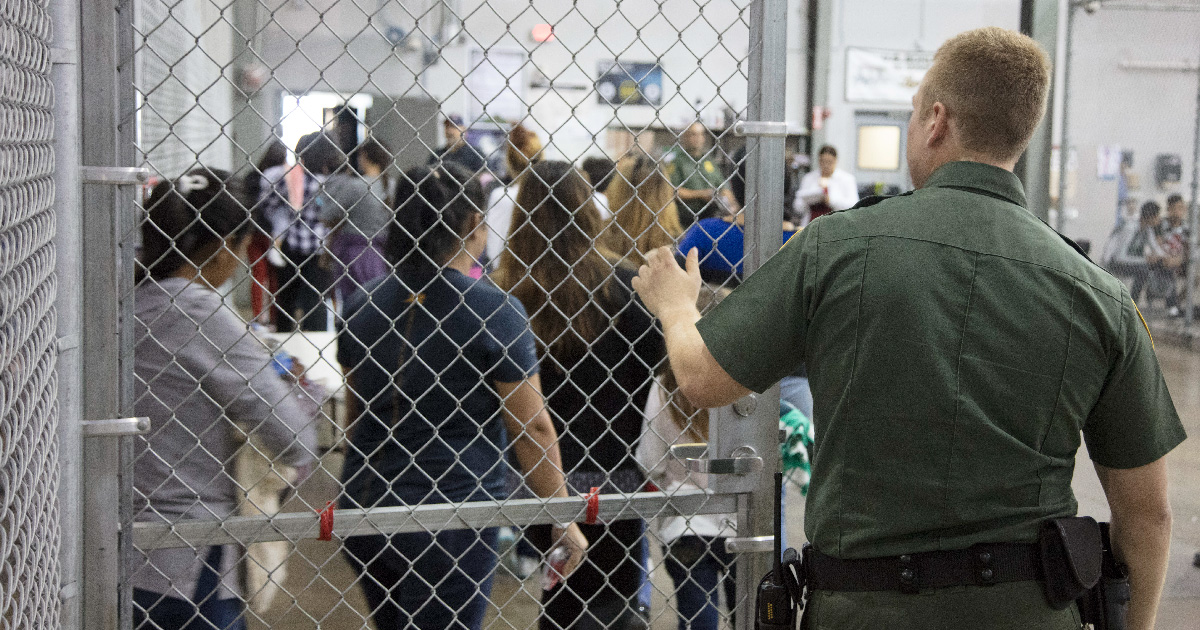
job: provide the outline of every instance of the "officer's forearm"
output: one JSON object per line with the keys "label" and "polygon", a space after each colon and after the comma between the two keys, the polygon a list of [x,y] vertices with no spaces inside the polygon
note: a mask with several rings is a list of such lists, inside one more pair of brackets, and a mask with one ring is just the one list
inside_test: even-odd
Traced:
{"label": "officer's forearm", "polygon": [[1156,614],[1165,580],[1169,553],[1172,516],[1167,494],[1166,462],[1161,459],[1148,465],[1132,469],[1111,469],[1096,465],[1097,472],[1109,501],[1111,512],[1111,535],[1115,556],[1129,567],[1131,598],[1128,618],[1130,630],[1151,630],[1154,626]]}
{"label": "officer's forearm", "polygon": [[1143,519],[1120,519],[1114,515],[1112,522],[1112,541],[1116,554],[1129,567],[1131,596],[1128,618],[1128,629],[1133,630],[1152,630],[1155,625],[1155,619],[1166,575],[1171,529],[1169,512],[1165,518]]}
{"label": "officer's forearm", "polygon": [[1114,514],[1112,520],[1112,540],[1116,555],[1128,565],[1130,576],[1131,598],[1127,627],[1131,630],[1152,630],[1155,626],[1155,619],[1166,576],[1170,545],[1171,515],[1169,509],[1161,514],[1131,519],[1119,518]]}
{"label": "officer's forearm", "polygon": [[735,381],[719,364],[708,349],[696,326],[701,316],[693,305],[682,305],[677,308],[661,313],[661,317],[668,355],[681,392],[698,408],[713,408],[730,404],[750,392]]}

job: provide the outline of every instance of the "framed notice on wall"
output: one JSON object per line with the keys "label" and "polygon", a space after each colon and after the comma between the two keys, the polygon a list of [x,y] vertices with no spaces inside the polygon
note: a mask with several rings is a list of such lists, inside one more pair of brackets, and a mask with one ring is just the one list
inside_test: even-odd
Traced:
{"label": "framed notice on wall", "polygon": [[846,79],[846,101],[853,103],[894,104],[908,107],[933,59],[933,52],[852,48],[847,48]]}
{"label": "framed notice on wall", "polygon": [[599,102],[614,105],[642,105],[657,106],[661,105],[663,96],[663,74],[660,66],[652,62],[633,62],[607,60],[599,62],[596,89]]}
{"label": "framed notice on wall", "polygon": [[518,49],[509,50],[493,48],[487,50],[471,49],[468,61],[468,70],[464,80],[468,101],[466,121],[470,123],[486,116],[513,121],[524,119],[528,111],[525,90],[526,82],[524,77],[527,55],[525,51]]}

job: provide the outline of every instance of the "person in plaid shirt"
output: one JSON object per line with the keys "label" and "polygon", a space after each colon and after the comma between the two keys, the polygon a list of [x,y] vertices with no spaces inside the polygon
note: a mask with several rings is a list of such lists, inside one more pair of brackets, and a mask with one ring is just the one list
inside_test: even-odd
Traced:
{"label": "person in plaid shirt", "polygon": [[273,238],[282,256],[282,267],[278,272],[279,290],[275,302],[284,315],[277,320],[277,330],[327,330],[327,316],[324,295],[332,283],[332,274],[319,263],[328,228],[321,222],[315,199],[325,178],[344,164],[346,157],[326,133],[315,132],[301,137],[296,146],[296,153],[299,157],[299,167],[284,165],[271,168],[264,171],[259,202],[264,216],[270,224]]}

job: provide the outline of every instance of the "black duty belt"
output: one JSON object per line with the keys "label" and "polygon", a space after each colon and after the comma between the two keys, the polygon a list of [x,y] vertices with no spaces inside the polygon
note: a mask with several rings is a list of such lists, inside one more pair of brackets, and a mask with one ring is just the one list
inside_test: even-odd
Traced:
{"label": "black duty belt", "polygon": [[1008,543],[1004,544],[980,544],[963,550],[923,552],[892,557],[842,560],[823,554],[810,547],[804,550],[803,565],[807,590],[866,592],[871,591],[898,591],[904,593],[916,593],[923,589],[973,585],[983,586],[1000,583],[1037,580],[1042,580],[1037,543]]}

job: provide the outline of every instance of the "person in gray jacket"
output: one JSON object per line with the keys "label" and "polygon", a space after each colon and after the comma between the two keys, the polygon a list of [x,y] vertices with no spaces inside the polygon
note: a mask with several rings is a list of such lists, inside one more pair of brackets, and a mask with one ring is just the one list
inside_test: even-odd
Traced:
{"label": "person in gray jacket", "polygon": [[[158,183],[148,200],[135,296],[135,412],[151,419],[151,431],[135,445],[134,484],[135,520],[173,523],[188,519],[219,519],[232,516],[243,493],[233,479],[232,463],[247,433],[274,453],[276,462],[299,468],[301,481],[315,462],[316,438],[313,417],[317,407],[275,369],[273,356],[247,329],[246,323],[227,307],[217,289],[231,277],[244,256],[250,224],[248,212],[237,197],[228,173],[200,168],[175,180]],[[243,598],[236,568],[240,553],[234,545],[132,552],[135,627],[167,630],[189,628],[200,618],[218,630],[244,630]]]}

